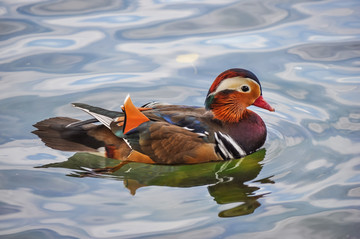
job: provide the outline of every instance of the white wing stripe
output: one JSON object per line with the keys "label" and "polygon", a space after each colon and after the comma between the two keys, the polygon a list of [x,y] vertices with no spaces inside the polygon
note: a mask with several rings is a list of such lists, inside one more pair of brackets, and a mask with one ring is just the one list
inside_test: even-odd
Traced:
{"label": "white wing stripe", "polygon": [[95,118],[104,125],[108,128],[110,129],[110,125],[113,120],[112,118],[99,114],[92,112],[90,110],[75,106],[73,106],[80,109],[89,114]]}
{"label": "white wing stripe", "polygon": [[233,138],[232,139],[229,135],[225,135],[220,132],[219,133],[225,138],[226,138],[237,151],[241,157],[242,157],[246,156],[246,152],[235,142]]}
{"label": "white wing stripe", "polygon": [[[247,155],[245,151],[235,142],[235,140],[228,135],[224,134],[220,132],[216,132],[215,135],[215,140],[219,148],[219,149],[222,153],[227,159],[232,159],[239,156],[242,157],[246,156]],[[228,147],[226,146],[227,144],[228,146]],[[234,155],[235,153],[235,157]]]}
{"label": "white wing stripe", "polygon": [[224,144],[221,140],[220,138],[219,140],[217,133],[215,133],[215,139],[218,144],[218,146],[220,150],[225,157],[225,159],[227,159],[234,158],[232,154],[227,150]]}

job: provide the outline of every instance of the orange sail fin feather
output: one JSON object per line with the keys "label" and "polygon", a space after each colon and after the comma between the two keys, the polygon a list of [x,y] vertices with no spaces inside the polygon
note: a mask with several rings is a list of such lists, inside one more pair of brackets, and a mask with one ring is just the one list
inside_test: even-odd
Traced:
{"label": "orange sail fin feather", "polygon": [[123,129],[123,133],[126,134],[133,129],[134,129],[143,123],[150,121],[149,118],[148,118],[142,113],[140,111],[132,102],[130,96],[128,95],[125,100],[124,103],[124,109],[125,117]]}

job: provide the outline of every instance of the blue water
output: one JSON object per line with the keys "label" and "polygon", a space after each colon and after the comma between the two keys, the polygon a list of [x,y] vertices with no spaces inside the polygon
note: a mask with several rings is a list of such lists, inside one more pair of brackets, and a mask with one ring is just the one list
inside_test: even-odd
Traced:
{"label": "blue water", "polygon": [[[251,238],[360,238],[360,92],[359,88],[360,64],[360,2],[356,0],[340,1],[232,1],[195,0],[151,1],[97,1],[93,0],[19,1],[4,0],[0,6],[0,238]],[[71,159],[76,162],[102,162],[100,158],[55,150],[47,147],[31,132],[35,123],[48,117],[63,116],[86,119],[86,115],[70,106],[70,102],[81,102],[117,110],[129,92],[135,104],[140,105],[152,100],[171,103],[201,106],[211,83],[220,72],[233,67],[241,67],[253,71],[262,83],[264,98],[277,109],[275,113],[252,108],[261,115],[268,127],[265,156],[254,155],[251,172],[247,172],[246,161],[235,161],[228,165],[207,165],[203,171],[199,168],[159,167],[133,165],[116,175],[99,177],[75,177],[81,169],[60,164]],[[36,167],[60,162],[57,167],[41,168]]]}

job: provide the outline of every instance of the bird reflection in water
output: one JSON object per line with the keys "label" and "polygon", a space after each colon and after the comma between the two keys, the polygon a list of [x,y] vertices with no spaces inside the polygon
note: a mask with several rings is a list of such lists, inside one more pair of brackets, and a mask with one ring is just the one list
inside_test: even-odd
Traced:
{"label": "bird reflection in water", "polygon": [[138,163],[129,163],[124,165],[117,170],[110,173],[98,173],[92,169],[105,168],[112,168],[118,165],[118,160],[103,157],[95,154],[78,152],[64,162],[54,163],[41,166],[41,168],[56,167],[72,169],[75,170],[68,176],[79,177],[95,177],[113,179],[123,181],[126,188],[128,188],[131,194],[135,195],[137,190],[142,187],[151,186],[157,186],[180,187],[184,188],[208,185],[208,192],[219,205],[239,203],[237,206],[224,210],[219,213],[219,217],[233,217],[251,214],[261,205],[259,201],[266,194],[257,194],[258,186],[250,186],[250,184],[259,184],[274,183],[269,177],[261,180],[253,181],[258,175],[262,168],[262,161],[265,155],[265,148],[254,153],[243,158],[221,162],[213,162],[190,165],[158,165]]}

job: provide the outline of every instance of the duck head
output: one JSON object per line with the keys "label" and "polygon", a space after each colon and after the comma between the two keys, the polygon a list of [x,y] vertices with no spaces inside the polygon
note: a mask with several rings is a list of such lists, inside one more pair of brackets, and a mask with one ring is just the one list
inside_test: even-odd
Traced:
{"label": "duck head", "polygon": [[247,111],[247,107],[251,105],[266,109],[270,111],[276,111],[264,99],[262,96],[262,90],[261,85],[257,77],[251,72],[244,69],[234,68],[223,72],[217,77],[211,86],[207,95],[205,103],[206,109],[212,111],[214,118],[225,122],[234,123],[238,122],[243,118]]}

